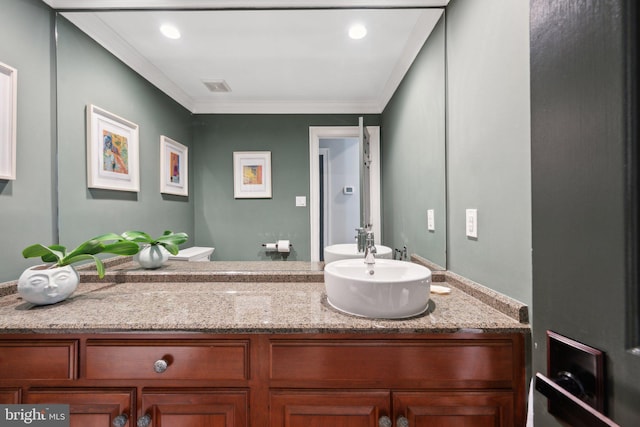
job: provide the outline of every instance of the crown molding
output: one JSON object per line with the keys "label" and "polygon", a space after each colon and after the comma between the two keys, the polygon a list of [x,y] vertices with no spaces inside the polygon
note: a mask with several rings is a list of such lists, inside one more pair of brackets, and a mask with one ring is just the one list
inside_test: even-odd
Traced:
{"label": "crown molding", "polygon": [[431,7],[445,7],[450,0],[41,0],[52,8],[58,10],[68,10],[77,9],[81,10],[118,9],[241,9],[245,8],[256,9],[295,8],[351,8],[378,7],[382,8]]}

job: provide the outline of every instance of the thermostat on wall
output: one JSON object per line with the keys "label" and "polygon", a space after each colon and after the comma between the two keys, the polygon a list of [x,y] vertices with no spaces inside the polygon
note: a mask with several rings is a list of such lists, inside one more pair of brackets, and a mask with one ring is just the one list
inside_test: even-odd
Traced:
{"label": "thermostat on wall", "polygon": [[343,193],[346,195],[353,195],[354,193],[354,187],[352,186],[347,186],[343,187]]}

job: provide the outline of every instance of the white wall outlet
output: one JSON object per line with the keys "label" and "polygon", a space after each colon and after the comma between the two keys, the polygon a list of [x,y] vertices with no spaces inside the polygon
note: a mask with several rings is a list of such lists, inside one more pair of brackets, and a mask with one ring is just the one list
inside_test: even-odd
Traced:
{"label": "white wall outlet", "polygon": [[430,209],[428,210],[427,211],[427,225],[428,231],[435,231],[435,218],[434,209]]}
{"label": "white wall outlet", "polygon": [[296,196],[296,207],[306,207],[307,203],[306,198],[306,196]]}
{"label": "white wall outlet", "polygon": [[472,238],[477,238],[478,236],[477,212],[477,209],[466,209],[466,236]]}

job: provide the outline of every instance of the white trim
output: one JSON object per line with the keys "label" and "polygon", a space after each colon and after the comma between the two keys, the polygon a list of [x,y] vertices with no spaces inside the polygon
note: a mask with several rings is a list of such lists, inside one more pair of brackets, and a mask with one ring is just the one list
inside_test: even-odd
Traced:
{"label": "white trim", "polygon": [[[319,168],[318,164],[319,148],[319,142],[321,138],[359,138],[359,126],[327,127],[309,127],[310,201],[310,261],[315,262],[320,260],[319,241]],[[376,243],[381,242],[380,189],[380,126],[367,126],[370,136],[370,147],[372,160],[370,197],[371,205],[371,215],[374,233],[376,237]],[[377,204],[373,205],[376,200]]]}
{"label": "white trim", "polygon": [[323,155],[324,177],[324,209],[323,208],[325,221],[324,228],[324,241],[326,245],[330,244],[331,229],[332,223],[332,219],[329,207],[331,198],[331,174],[329,157],[330,159],[330,152],[329,148],[319,148],[319,155]]}
{"label": "white trim", "polygon": [[357,102],[317,102],[312,100],[292,101],[270,101],[258,100],[228,101],[196,99],[193,103],[193,107],[191,111],[194,114],[378,114],[382,112],[379,100],[375,99]]}
{"label": "white trim", "polygon": [[356,7],[445,7],[450,0],[92,0],[90,4],[85,0],[42,0],[54,9],[108,9],[112,8],[125,9],[148,9],[179,8],[183,9],[226,8],[254,8],[258,9],[281,8],[306,8],[329,7],[349,8]]}

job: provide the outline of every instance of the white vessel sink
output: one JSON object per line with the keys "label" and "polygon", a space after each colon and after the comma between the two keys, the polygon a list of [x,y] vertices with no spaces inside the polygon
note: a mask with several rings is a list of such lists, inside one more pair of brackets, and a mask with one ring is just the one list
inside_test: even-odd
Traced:
{"label": "white vessel sink", "polygon": [[425,267],[411,262],[385,259],[377,259],[374,265],[366,265],[363,259],[350,259],[336,261],[325,265],[324,276],[328,302],[332,307],[349,314],[371,318],[397,319],[411,317],[424,313],[428,308],[431,280],[431,271]]}
{"label": "white vessel sink", "polygon": [[[337,244],[328,246],[324,248],[324,260],[325,264],[339,260],[348,259],[355,259],[357,258],[364,259],[364,253],[357,251],[357,244],[353,243],[354,244]],[[375,258],[392,259],[392,249],[388,247],[380,245],[376,245],[376,251]]]}

